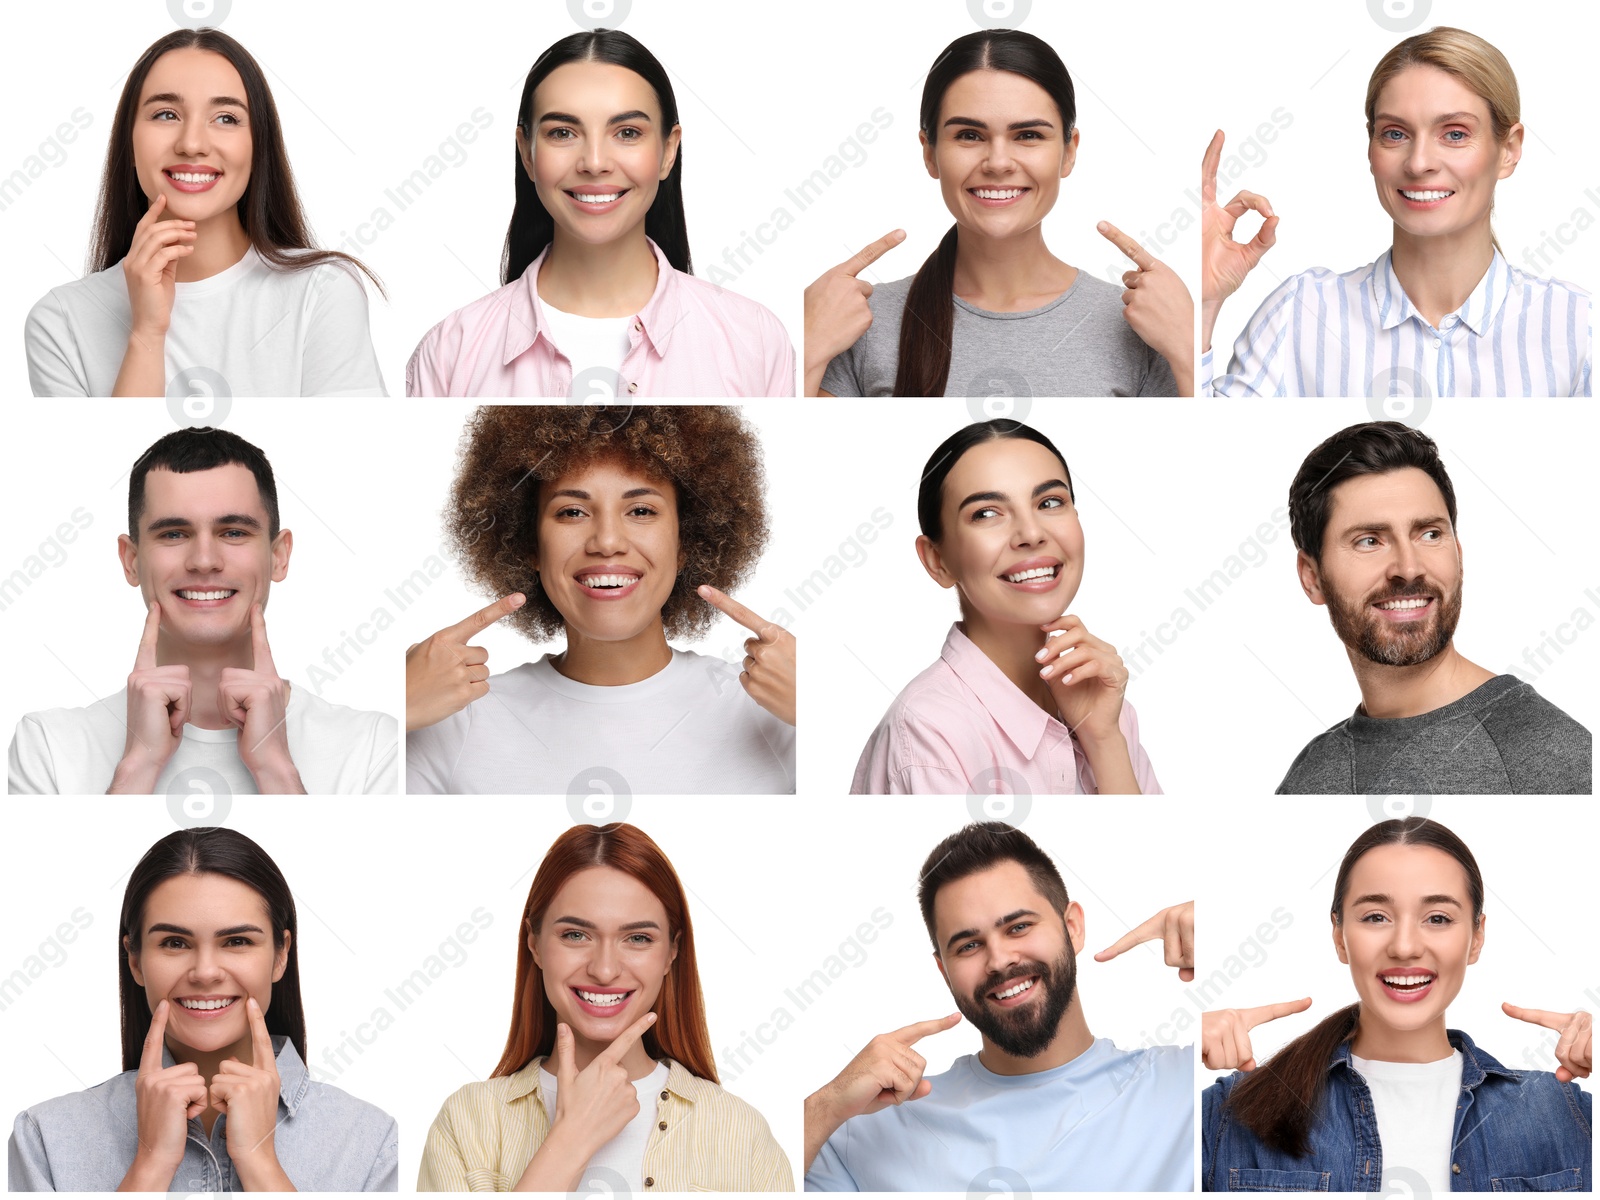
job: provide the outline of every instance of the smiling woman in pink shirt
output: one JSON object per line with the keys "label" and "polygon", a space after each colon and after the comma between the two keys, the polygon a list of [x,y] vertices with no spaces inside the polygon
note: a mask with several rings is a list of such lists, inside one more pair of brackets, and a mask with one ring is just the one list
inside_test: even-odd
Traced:
{"label": "smiling woman in pink shirt", "polygon": [[851,792],[952,794],[1161,793],[1139,736],[1136,716],[1124,696],[1130,674],[1112,645],[1091,634],[1080,617],[1068,611],[1083,577],[1084,539],[1066,461],[1046,435],[1014,421],[1002,419],[968,425],[939,445],[924,470],[918,498],[918,555],[932,580],[958,592],[962,619],[951,627],[938,661],[904,687],[870,738],[857,765]]}
{"label": "smiling woman in pink shirt", "polygon": [[795,392],[793,347],[781,322],[763,305],[692,276],[682,191],[681,131],[673,89],[662,63],[628,33],[598,30],[569,35],[546,50],[533,65],[522,90],[516,129],[515,204],[502,257],[500,289],[449,315],[425,335],[406,367],[406,394],[435,396],[558,396],[601,401],[616,397],[793,396]]}

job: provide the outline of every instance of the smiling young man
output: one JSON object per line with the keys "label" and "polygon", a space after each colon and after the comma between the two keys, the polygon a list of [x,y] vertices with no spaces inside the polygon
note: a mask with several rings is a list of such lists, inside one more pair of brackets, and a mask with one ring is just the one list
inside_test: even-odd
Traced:
{"label": "smiling young man", "polygon": [[271,585],[286,579],[293,542],[291,531],[280,528],[276,490],[270,465],[260,450],[229,431],[210,428],[180,429],[161,438],[135,462],[129,477],[129,532],[117,540],[126,582],[139,588],[148,614],[125,690],[83,708],[60,708],[28,714],[20,721],[9,752],[9,786],[12,793],[391,793],[397,790],[398,723],[392,717],[330,704],[278,676],[268,641],[264,613]]}
{"label": "smiling young man", "polygon": [[1588,794],[1593,790],[1591,733],[1513,675],[1496,675],[1464,657],[1452,643],[1462,604],[1463,554],[1456,532],[1456,498],[1433,440],[1402,423],[1385,421],[1352,426],[1328,438],[1307,457],[1291,485],[1289,507],[1300,582],[1312,603],[1325,606],[1354,670],[1363,701],[1353,715],[1309,742],[1291,766],[1277,793],[1393,794],[1397,793]]}
{"label": "smiling young man", "polygon": [[[997,821],[969,825],[939,844],[924,863],[918,897],[938,965],[960,1012],[875,1037],[837,1076],[805,1101],[806,1189],[817,1191],[991,1190],[998,1180],[1012,1190],[1192,1191],[1193,1065],[1189,1048],[1151,1047],[1127,1052],[1090,1032],[1077,989],[1076,954],[1085,946],[1085,918],[1049,857],[1023,832]],[[1168,963],[1193,978],[1192,904],[1164,910],[1095,958],[1111,958],[1140,941],[1165,936]],[[952,1028],[965,1015],[983,1034],[979,1053],[958,1058],[947,1072],[924,1078],[925,1061],[912,1047],[919,1039]]]}

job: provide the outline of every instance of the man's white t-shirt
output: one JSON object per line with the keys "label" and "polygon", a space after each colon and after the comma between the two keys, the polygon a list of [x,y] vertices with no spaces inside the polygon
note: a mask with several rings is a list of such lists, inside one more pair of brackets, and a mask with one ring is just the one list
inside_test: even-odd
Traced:
{"label": "man's white t-shirt", "polygon": [[[661,1060],[646,1077],[632,1081],[637,1093],[639,1111],[620,1132],[607,1142],[588,1160],[581,1178],[572,1190],[579,1194],[590,1192],[605,1195],[615,1190],[606,1183],[620,1176],[633,1194],[644,1195],[643,1158],[651,1134],[657,1122],[658,1098],[669,1076],[668,1064]],[[540,1066],[542,1093],[553,1124],[558,1092],[558,1078]]]}
{"label": "man's white t-shirt", "polygon": [[489,693],[441,722],[407,734],[407,791],[413,794],[549,794],[596,797],[642,794],[781,794],[795,791],[795,729],[751,700],[739,681],[740,668],[719,658],[676,649],[668,665],[642,682],[617,686],[595,686],[568,679],[555,669],[548,656],[489,678]]}
{"label": "man's white t-shirt", "polygon": [[1419,1174],[1434,1194],[1448,1194],[1452,1188],[1450,1168],[1456,1109],[1460,1099],[1464,1060],[1461,1051],[1455,1050],[1449,1058],[1427,1063],[1404,1063],[1364,1059],[1351,1055],[1352,1068],[1364,1078],[1371,1092],[1382,1155],[1382,1184],[1385,1194],[1410,1194],[1418,1190],[1413,1179],[1393,1179],[1397,1171]]}
{"label": "man's white t-shirt", "polygon": [[574,380],[585,370],[600,369],[620,375],[620,368],[631,346],[630,331],[637,318],[633,316],[614,318],[592,318],[565,312],[543,302],[541,308],[552,342],[570,361]]}
{"label": "man's white t-shirt", "polygon": [[[204,280],[178,283],[164,347],[168,395],[206,399],[222,396],[383,396],[385,391],[370,335],[366,295],[357,271],[344,263],[330,262],[299,270],[277,269],[265,262],[252,246],[238,263]],[[111,396],[125,354],[132,318],[126,278],[120,261],[109,268],[55,288],[33,306],[25,323],[25,342],[31,387],[36,396]]]}
{"label": "man's white t-shirt", "polygon": [[[291,689],[285,724],[291,756],[307,794],[395,794],[398,790],[398,722],[391,715],[332,704],[295,685]],[[9,752],[9,791],[14,794],[105,794],[126,746],[126,689],[89,707],[52,709],[26,714],[18,724]],[[238,729],[211,730],[185,724],[182,739],[155,785],[154,793],[199,798],[207,795],[258,794],[256,783],[238,755]]]}

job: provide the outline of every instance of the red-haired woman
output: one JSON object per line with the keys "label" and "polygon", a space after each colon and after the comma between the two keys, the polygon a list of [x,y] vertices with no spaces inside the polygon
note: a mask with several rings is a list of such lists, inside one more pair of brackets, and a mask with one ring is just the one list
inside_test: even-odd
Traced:
{"label": "red-haired woman", "polygon": [[573,826],[551,846],[534,877],[521,925],[512,1020],[505,1051],[487,1082],[467,1084],[447,1099],[427,1136],[417,1190],[580,1191],[601,1183],[613,1192],[794,1190],[791,1167],[760,1113],[718,1086],[697,971],[692,929],[683,886],[658,845],[629,824]]}

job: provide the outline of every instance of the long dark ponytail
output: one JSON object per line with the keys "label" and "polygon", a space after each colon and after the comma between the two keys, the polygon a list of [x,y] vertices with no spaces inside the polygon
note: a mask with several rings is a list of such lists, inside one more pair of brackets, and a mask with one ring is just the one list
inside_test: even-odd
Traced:
{"label": "long dark ponytail", "polygon": [[[1075,128],[1076,109],[1073,83],[1061,58],[1046,42],[1031,34],[1013,30],[988,30],[965,35],[951,43],[939,56],[926,78],[919,114],[920,128],[931,146],[936,144],[940,111],[945,93],[956,79],[972,71],[993,70],[1016,74],[1035,82],[1051,96],[1060,111],[1065,137]],[[894,396],[944,396],[948,382],[954,321],[953,291],[959,228],[953,225],[915,276],[908,294],[900,328]]]}
{"label": "long dark ponytail", "polygon": [[[1306,1033],[1293,1040],[1234,1086],[1226,1103],[1232,1117],[1253,1132],[1266,1146],[1300,1158],[1308,1152],[1310,1131],[1321,1105],[1329,1063],[1341,1044],[1354,1036],[1359,1026],[1360,1004],[1352,1004],[1332,1014]],[[1455,858],[1466,874],[1475,930],[1482,916],[1484,888],[1480,870],[1469,848],[1449,829],[1425,817],[1386,820],[1372,825],[1348,848],[1337,873],[1331,915],[1335,924],[1342,924],[1342,907],[1352,869],[1359,858],[1376,847],[1395,844],[1433,847]]]}
{"label": "long dark ponytail", "polygon": [[[654,90],[661,112],[662,136],[679,124],[678,108],[666,69],[637,39],[620,31],[599,29],[571,34],[550,46],[535,62],[525,81],[518,109],[517,126],[531,143],[536,137],[532,104],[535,87],[557,68],[570,62],[598,62],[621,66],[641,76]],[[515,153],[515,205],[507,233],[501,264],[501,285],[517,280],[553,239],[554,221],[524,168],[520,153]],[[671,170],[659,187],[645,219],[645,234],[657,244],[672,266],[683,273],[692,273],[682,194],[683,151],[681,140]]]}

